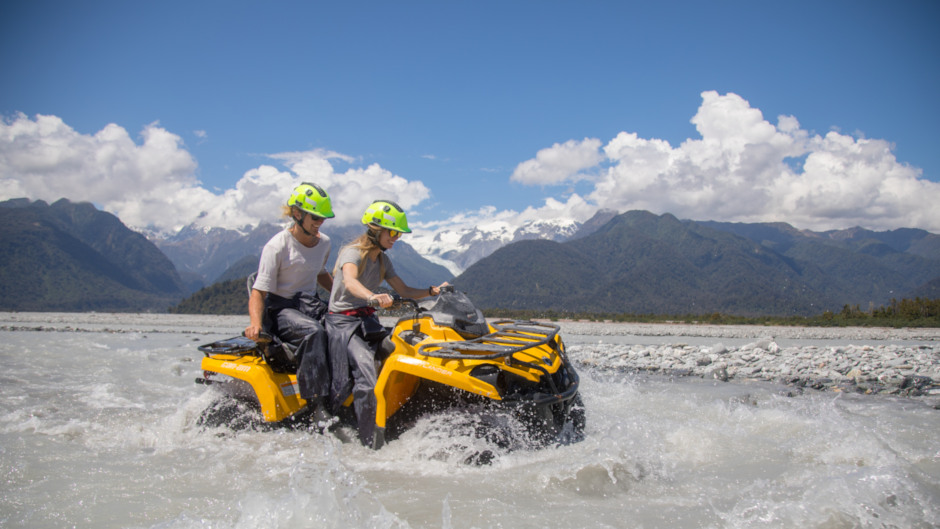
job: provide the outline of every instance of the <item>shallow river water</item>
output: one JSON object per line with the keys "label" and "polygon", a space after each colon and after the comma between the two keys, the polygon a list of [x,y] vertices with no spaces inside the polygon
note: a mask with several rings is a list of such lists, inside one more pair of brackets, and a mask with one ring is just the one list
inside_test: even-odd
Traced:
{"label": "shallow river water", "polygon": [[[0,527],[59,528],[298,528],[331,527],[492,528],[580,527],[681,528],[714,527],[923,528],[940,526],[940,411],[920,399],[808,391],[794,396],[772,382],[748,383],[634,374],[579,364],[588,427],[583,442],[535,450],[511,449],[479,434],[479,418],[470,413],[429,416],[380,451],[371,451],[336,435],[293,430],[261,431],[199,428],[195,422],[214,397],[213,389],[192,383],[200,375],[197,345],[238,334],[245,318],[138,315],[0,315],[0,473]],[[577,364],[581,343],[598,343],[610,337],[579,334],[569,340],[570,355]],[[496,455],[489,465],[467,464],[473,455],[488,450]]]}

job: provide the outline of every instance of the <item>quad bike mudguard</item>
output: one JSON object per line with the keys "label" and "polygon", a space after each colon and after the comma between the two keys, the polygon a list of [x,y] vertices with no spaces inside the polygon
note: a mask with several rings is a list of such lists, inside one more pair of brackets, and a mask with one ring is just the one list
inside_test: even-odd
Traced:
{"label": "quad bike mudguard", "polygon": [[205,354],[201,364],[205,377],[196,381],[206,384],[220,382],[215,377],[220,374],[244,382],[249,385],[260,407],[262,416],[265,422],[278,422],[288,418],[304,407],[306,401],[300,397],[296,374],[275,371],[264,358],[260,349],[264,346],[241,336],[198,347]]}

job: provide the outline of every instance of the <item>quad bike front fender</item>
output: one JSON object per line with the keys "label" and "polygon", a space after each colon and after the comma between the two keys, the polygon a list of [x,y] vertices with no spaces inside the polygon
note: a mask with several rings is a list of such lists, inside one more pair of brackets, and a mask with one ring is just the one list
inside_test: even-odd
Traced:
{"label": "quad bike front fender", "polygon": [[385,428],[387,419],[400,409],[415,392],[421,379],[429,380],[495,400],[502,399],[495,387],[481,380],[471,376],[466,372],[451,370],[445,366],[429,362],[423,359],[401,354],[393,354],[385,362],[375,388],[377,404],[376,411],[376,427]]}

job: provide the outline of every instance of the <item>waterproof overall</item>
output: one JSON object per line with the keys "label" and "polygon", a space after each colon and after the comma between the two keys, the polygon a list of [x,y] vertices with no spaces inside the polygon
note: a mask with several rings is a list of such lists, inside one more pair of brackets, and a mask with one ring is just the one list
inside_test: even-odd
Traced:
{"label": "waterproof overall", "polygon": [[325,318],[325,326],[329,339],[330,361],[332,369],[332,380],[330,398],[333,411],[338,410],[351,393],[354,398],[354,409],[357,419],[359,438],[363,445],[372,446],[375,426],[377,402],[374,391],[377,380],[379,367],[382,359],[377,357],[377,352],[386,332],[376,315],[358,316],[337,313],[328,313]]}
{"label": "waterproof overall", "polygon": [[330,369],[326,333],[321,323],[327,305],[314,294],[299,292],[289,299],[271,293],[267,295],[265,308],[271,327],[269,331],[283,341],[295,347],[299,363],[297,378],[301,398],[310,402],[327,397],[330,390]]}

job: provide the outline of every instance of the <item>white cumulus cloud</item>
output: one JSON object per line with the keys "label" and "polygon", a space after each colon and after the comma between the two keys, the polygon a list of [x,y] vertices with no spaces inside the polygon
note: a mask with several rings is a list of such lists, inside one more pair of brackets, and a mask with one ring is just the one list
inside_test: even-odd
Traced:
{"label": "white cumulus cloud", "polygon": [[822,230],[858,226],[881,230],[912,226],[940,233],[940,184],[922,178],[922,170],[897,161],[887,140],[858,138],[834,132],[821,136],[804,131],[794,116],[780,116],[774,125],[740,96],[709,91],[702,94],[702,103],[692,120],[700,136],[675,147],[660,139],[639,137],[636,133],[621,132],[603,147],[604,162],[591,167],[585,153],[593,143],[570,141],[539,152],[534,159],[519,164],[512,178],[527,184],[568,183],[583,179],[578,172],[596,170],[592,189],[584,198],[594,206],[617,210],[642,209],[658,213],[671,213],[681,218],[743,222],[786,221],[800,228]]}
{"label": "white cumulus cloud", "polygon": [[159,127],[156,123],[146,126],[141,133],[141,143],[136,143],[123,128],[111,123],[93,135],[80,134],[57,117],[39,115],[33,120],[22,114],[18,114],[10,120],[0,120],[0,198],[23,197],[53,201],[63,198],[96,203],[117,214],[126,223],[138,226],[166,226],[174,224],[180,218],[191,217],[190,210],[198,211],[202,203],[211,199],[213,195],[200,187],[195,175],[197,164],[190,154],[185,150],[179,137]]}
{"label": "white cumulus cloud", "polygon": [[592,138],[586,138],[580,141],[570,140],[562,144],[556,143],[551,147],[540,150],[534,159],[526,161],[518,165],[511,176],[511,180],[526,184],[540,184],[551,185],[583,178],[580,172],[586,169],[595,167],[604,159],[599,150],[602,141]]}
{"label": "white cumulus cloud", "polygon": [[431,192],[420,181],[409,181],[374,164],[362,168],[354,167],[340,173],[335,172],[330,160],[355,161],[352,157],[325,150],[272,154],[270,158],[284,164],[288,171],[266,164],[246,172],[233,187],[218,194],[205,189],[196,177],[197,165],[179,137],[154,124],[145,127],[137,144],[121,126],[110,124],[92,135],[78,133],[57,117],[38,115],[33,120],[22,114],[0,121],[0,199],[24,197],[52,202],[61,198],[91,202],[114,214],[131,227],[170,233],[190,224],[208,227],[241,228],[262,222],[276,222],[280,217],[280,206],[284,204],[292,188],[303,181],[312,181],[325,188],[332,198],[337,223],[356,223],[371,200],[380,198],[394,200],[407,209],[428,198]]}

